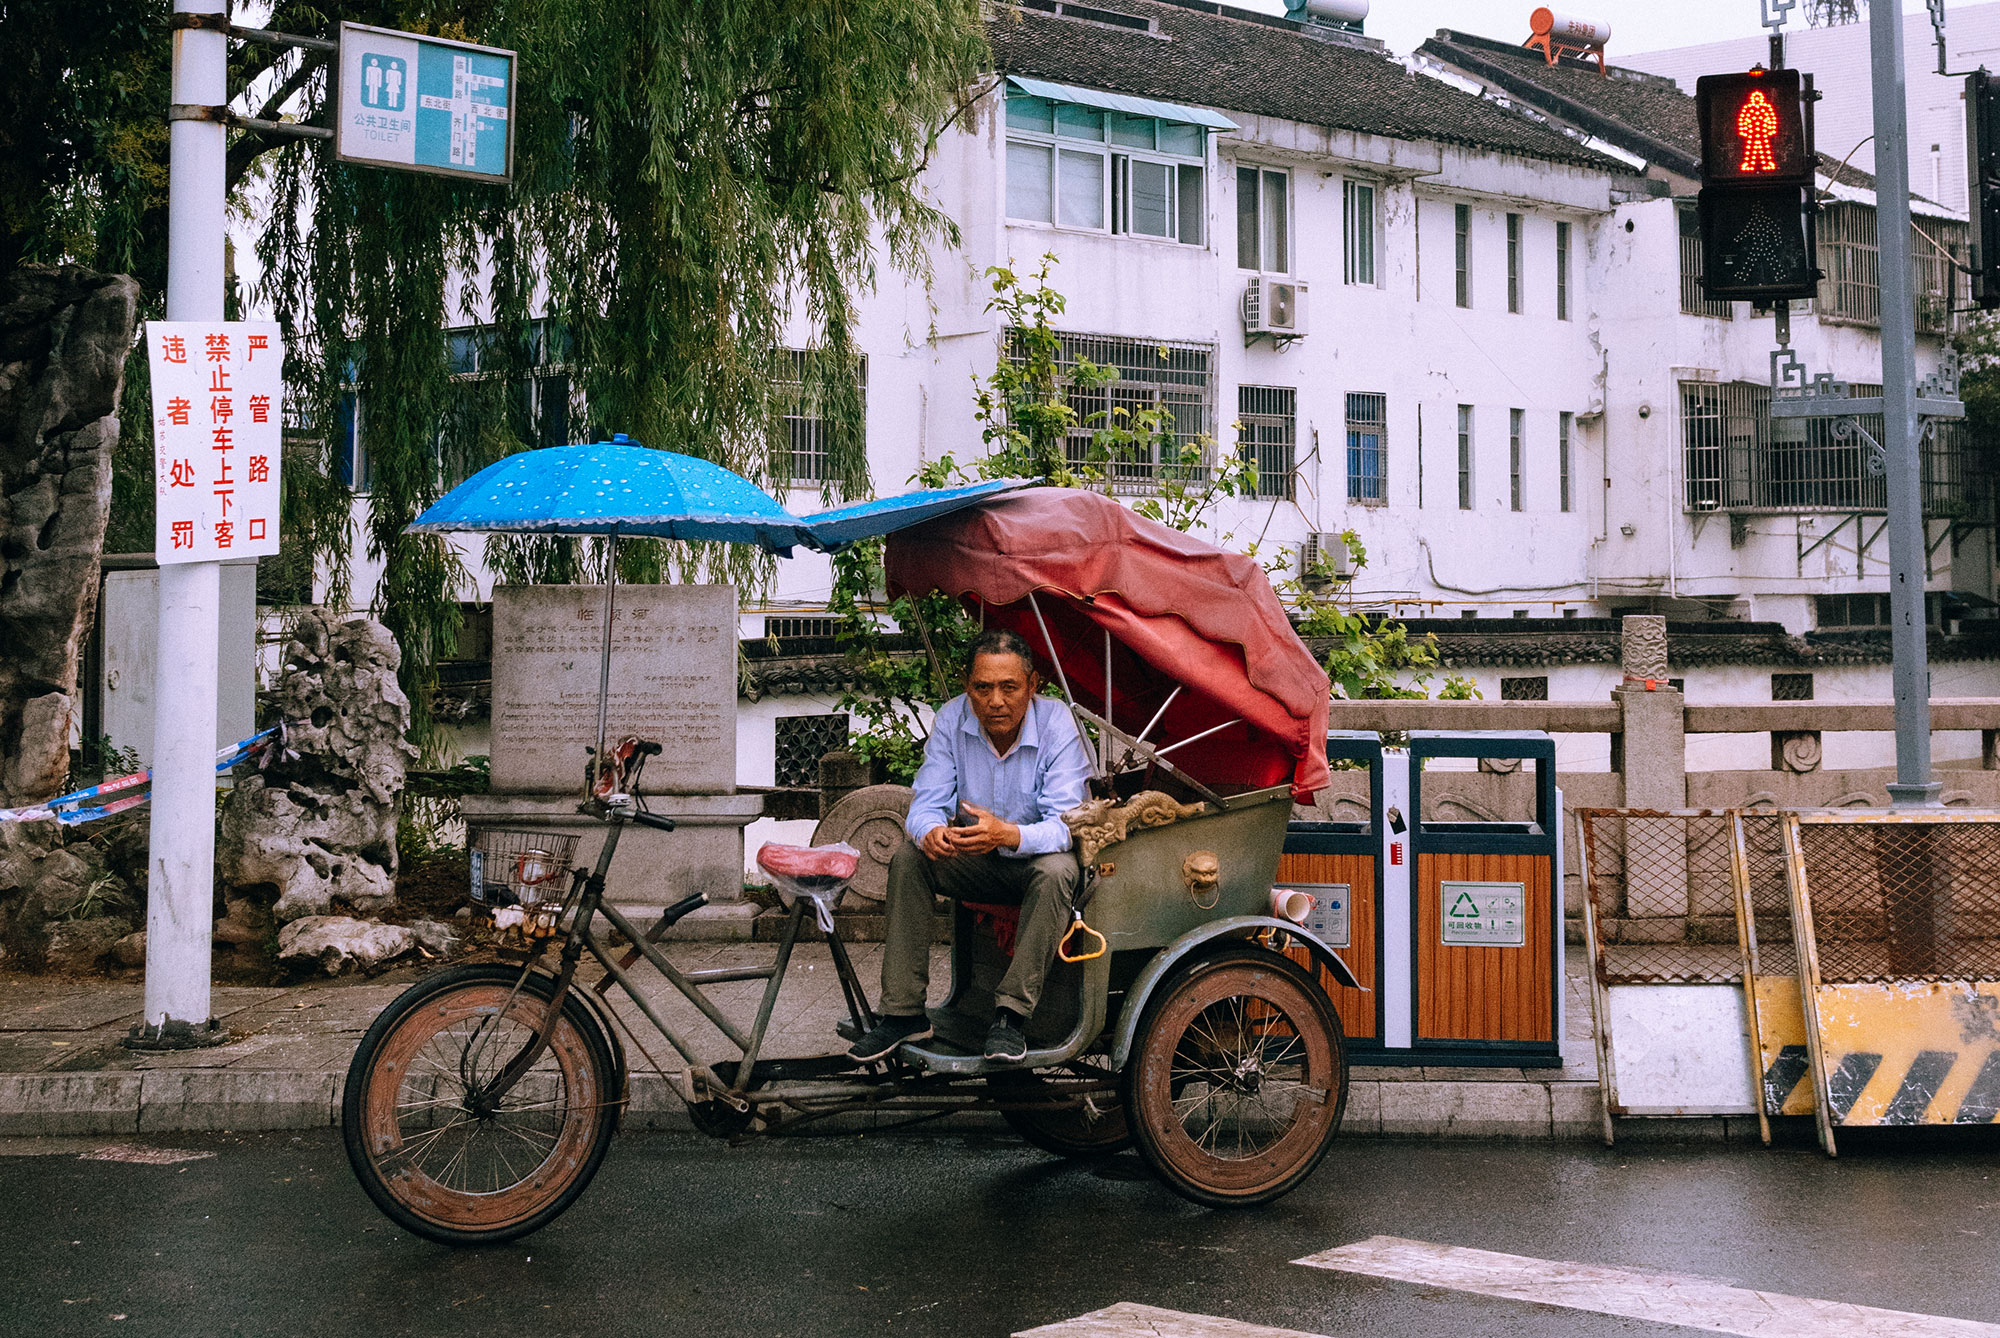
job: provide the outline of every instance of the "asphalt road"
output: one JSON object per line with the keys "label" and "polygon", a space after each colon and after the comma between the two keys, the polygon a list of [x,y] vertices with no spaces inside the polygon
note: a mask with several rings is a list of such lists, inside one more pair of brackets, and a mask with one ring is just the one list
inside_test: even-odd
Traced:
{"label": "asphalt road", "polygon": [[1060,1162],[1006,1137],[804,1137],[734,1149],[688,1135],[621,1136],[593,1187],[564,1218],[535,1236],[498,1249],[456,1251],[408,1237],[379,1216],[350,1177],[336,1134],[165,1137],[136,1145],[214,1154],[168,1166],[82,1158],[107,1139],[0,1141],[0,1334],[28,1338],[62,1335],[588,1335],[592,1338],[889,1334],[997,1337],[1126,1301],[1343,1338],[1410,1336],[1684,1334],[1688,1329],[1293,1265],[1298,1257],[1381,1234],[1567,1261],[1723,1278],[1744,1287],[2000,1323],[2000,1145],[1987,1137],[1861,1148],[1832,1163],[1813,1150],[1656,1145],[1607,1151],[1596,1146],[1359,1140],[1343,1143],[1305,1188],[1265,1209],[1221,1214],[1187,1205],[1153,1181],[1133,1153],[1093,1167]]}

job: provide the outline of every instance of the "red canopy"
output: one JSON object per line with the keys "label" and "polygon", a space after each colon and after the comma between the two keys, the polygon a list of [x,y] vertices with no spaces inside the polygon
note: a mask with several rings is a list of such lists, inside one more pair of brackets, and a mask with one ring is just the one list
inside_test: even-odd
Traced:
{"label": "red canopy", "polygon": [[[1167,746],[1227,722],[1239,722],[1170,754],[1174,762],[1208,785],[1263,787],[1290,779],[1295,799],[1305,804],[1330,780],[1324,750],[1330,682],[1296,635],[1262,569],[1254,560],[1142,517],[1099,493],[1036,487],[891,533],[887,542],[886,572],[892,593],[937,589],[985,606],[986,624],[1016,630],[1044,658],[1060,663],[1076,701],[1136,736],[1178,686],[1184,688],[1147,739]],[[1035,592],[1047,632],[1027,600]],[[1106,690],[1107,631],[1110,637],[1110,690]]]}

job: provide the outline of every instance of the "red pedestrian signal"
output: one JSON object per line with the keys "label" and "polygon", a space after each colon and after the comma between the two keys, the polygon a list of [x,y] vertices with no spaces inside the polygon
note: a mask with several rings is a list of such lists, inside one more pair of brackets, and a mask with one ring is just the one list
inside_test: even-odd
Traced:
{"label": "red pedestrian signal", "polygon": [[1710,299],[1748,299],[1759,303],[1812,297],[1816,282],[1812,210],[1815,158],[1807,112],[1811,84],[1797,70],[1761,70],[1700,77],[1696,84],[1696,107],[1701,146],[1702,188],[1697,198],[1703,253],[1703,286]]}
{"label": "red pedestrian signal", "polygon": [[1778,117],[1763,89],[1757,89],[1745,100],[1738,114],[1736,128],[1744,147],[1740,170],[1745,173],[1775,173],[1778,169],[1770,146],[1778,131]]}
{"label": "red pedestrian signal", "polygon": [[1696,107],[1702,147],[1702,170],[1704,185],[1741,180],[1810,185],[1814,167],[1804,120],[1800,71],[1793,70],[1753,71],[1737,74],[1703,76],[1696,81]]}

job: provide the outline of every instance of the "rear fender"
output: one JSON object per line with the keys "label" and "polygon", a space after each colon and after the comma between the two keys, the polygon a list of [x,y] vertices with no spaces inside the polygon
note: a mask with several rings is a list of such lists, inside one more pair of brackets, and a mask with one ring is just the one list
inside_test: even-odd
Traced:
{"label": "rear fender", "polygon": [[1157,953],[1128,989],[1112,1036],[1111,1055],[1113,1067],[1121,1069],[1126,1065],[1149,1000],[1160,983],[1179,966],[1198,957],[1223,939],[1245,940],[1264,930],[1285,931],[1294,942],[1305,944],[1316,962],[1343,984],[1359,989],[1363,988],[1344,961],[1294,923],[1268,916],[1239,916],[1213,921],[1190,932]]}

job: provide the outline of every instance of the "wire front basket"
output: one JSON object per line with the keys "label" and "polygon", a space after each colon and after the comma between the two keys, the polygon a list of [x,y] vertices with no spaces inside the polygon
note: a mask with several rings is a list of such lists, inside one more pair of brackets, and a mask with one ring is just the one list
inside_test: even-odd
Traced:
{"label": "wire front basket", "polygon": [[559,904],[568,890],[570,869],[578,839],[578,835],[493,828],[479,830],[472,839],[470,855],[471,897],[475,904],[492,907],[533,906],[546,899]]}

